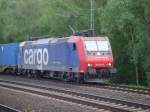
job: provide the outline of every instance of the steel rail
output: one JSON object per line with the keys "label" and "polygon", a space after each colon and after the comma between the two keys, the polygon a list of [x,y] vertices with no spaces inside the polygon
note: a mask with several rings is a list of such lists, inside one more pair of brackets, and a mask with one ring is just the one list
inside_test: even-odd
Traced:
{"label": "steel rail", "polygon": [[[149,109],[150,107],[149,105],[146,105],[133,102],[125,101],[120,100],[111,98],[102,97],[90,94],[83,93],[67,90],[63,89],[53,88],[41,86],[33,85],[25,83],[20,83],[12,81],[5,80],[5,81],[0,80],[0,82],[8,83],[13,84],[25,86],[30,87],[42,89],[46,90],[53,91],[57,92],[71,95],[76,96],[78,96],[91,99],[98,101],[97,100],[101,101],[114,103],[124,105],[126,105],[130,107],[141,108],[145,110]],[[85,101],[78,101],[76,100],[72,101],[72,99],[70,99],[68,100],[76,103],[82,102],[80,103],[85,104],[89,106],[89,104],[95,107],[99,107],[98,105],[100,104],[94,103],[95,104],[88,102],[88,105],[86,100],[86,104]],[[21,88],[11,87],[14,89],[18,89],[24,91],[35,93],[35,91],[33,90],[26,90],[25,88],[25,90]],[[59,97],[56,95],[51,95],[53,96],[49,95],[52,97],[53,97],[64,100],[67,99],[67,100],[69,99],[65,97],[65,99],[63,96],[63,99],[61,95],[61,98],[59,95]],[[44,93],[38,92],[38,94],[44,95],[46,96],[50,96]],[[9,86],[4,85],[0,84],[1,86],[9,88]],[[100,107],[106,108],[103,104],[103,106],[101,105]],[[107,105],[107,109],[110,109],[109,105],[108,107]],[[118,110],[115,110],[115,112],[116,111]],[[119,111],[121,111],[120,109]],[[127,111],[126,109],[125,111]],[[115,107],[114,108],[116,109]],[[113,109],[112,110],[114,111]]]}
{"label": "steel rail", "polygon": [[5,105],[1,104],[0,105],[0,112],[22,112],[18,110]]}

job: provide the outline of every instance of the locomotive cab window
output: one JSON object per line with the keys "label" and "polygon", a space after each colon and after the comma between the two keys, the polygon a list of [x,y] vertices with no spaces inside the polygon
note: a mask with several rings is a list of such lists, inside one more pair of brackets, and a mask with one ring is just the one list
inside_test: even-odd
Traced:
{"label": "locomotive cab window", "polygon": [[77,44],[73,43],[73,49],[74,51],[78,48],[76,48],[76,45]]}
{"label": "locomotive cab window", "polygon": [[97,41],[97,43],[99,51],[109,51],[109,45],[108,41]]}
{"label": "locomotive cab window", "polygon": [[87,51],[97,51],[98,49],[97,48],[96,41],[85,41],[85,46]]}
{"label": "locomotive cab window", "polygon": [[88,55],[103,55],[110,54],[110,48],[109,41],[103,40],[97,40],[99,41],[95,40],[91,40],[93,41],[90,40],[89,41],[85,41],[85,46],[87,54]]}

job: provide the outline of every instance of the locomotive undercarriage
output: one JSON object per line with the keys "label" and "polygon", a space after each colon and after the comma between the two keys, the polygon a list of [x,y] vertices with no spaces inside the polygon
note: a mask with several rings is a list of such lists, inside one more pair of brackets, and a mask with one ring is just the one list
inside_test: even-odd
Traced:
{"label": "locomotive undercarriage", "polygon": [[24,76],[30,78],[36,78],[41,77],[52,78],[64,80],[65,82],[74,81],[78,83],[89,82],[105,82],[109,81],[112,77],[111,71],[108,69],[97,69],[89,68],[87,73],[82,73],[68,72],[52,71],[46,71],[36,70],[16,69],[18,68],[14,69],[14,68],[10,70],[8,71],[10,72],[6,71],[7,69],[4,70],[3,73],[16,74],[22,76]]}
{"label": "locomotive undercarriage", "polygon": [[103,82],[101,83],[107,82],[112,78],[112,74],[110,69],[104,69],[106,68],[100,69],[89,68],[87,73],[85,74],[84,79],[86,82]]}
{"label": "locomotive undercarriage", "polygon": [[47,78],[60,79],[66,82],[74,81],[78,83],[83,83],[84,81],[84,73],[67,72],[53,71],[45,71],[35,70],[31,70],[19,69],[17,73],[18,75],[23,76],[30,78],[45,77]]}

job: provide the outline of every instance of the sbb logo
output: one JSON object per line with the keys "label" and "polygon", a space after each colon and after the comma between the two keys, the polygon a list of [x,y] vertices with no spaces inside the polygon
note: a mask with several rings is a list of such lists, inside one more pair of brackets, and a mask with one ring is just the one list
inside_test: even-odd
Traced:
{"label": "sbb logo", "polygon": [[40,48],[36,49],[25,49],[24,54],[24,63],[27,64],[34,65],[32,64],[43,65],[48,65],[48,59],[49,55],[48,57],[48,52],[47,48]]}

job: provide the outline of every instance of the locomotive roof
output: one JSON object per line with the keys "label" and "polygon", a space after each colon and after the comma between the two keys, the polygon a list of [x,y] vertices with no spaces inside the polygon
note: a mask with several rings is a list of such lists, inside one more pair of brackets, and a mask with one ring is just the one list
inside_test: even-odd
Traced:
{"label": "locomotive roof", "polygon": [[52,38],[40,39],[33,41],[25,41],[21,43],[24,45],[30,45],[33,44],[31,45],[42,44],[54,43],[58,43],[67,42],[68,38],[66,37],[62,37],[64,38]]}

